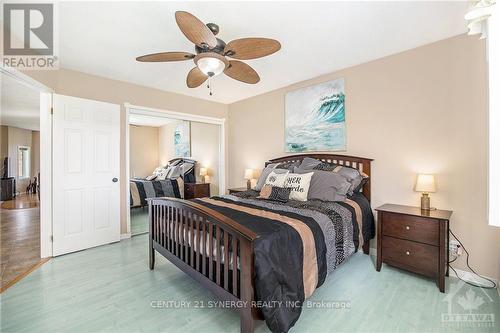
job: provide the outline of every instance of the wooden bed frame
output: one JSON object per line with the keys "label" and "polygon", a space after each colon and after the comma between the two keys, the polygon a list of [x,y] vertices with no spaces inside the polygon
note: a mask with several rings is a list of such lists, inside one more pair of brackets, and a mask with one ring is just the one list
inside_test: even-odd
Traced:
{"label": "wooden bed frame", "polygon": [[[166,258],[187,274],[224,301],[232,301],[232,304],[246,304],[247,306],[235,307],[240,313],[241,332],[253,332],[255,321],[263,317],[256,307],[250,306],[254,300],[254,282],[253,243],[257,236],[254,232],[231,219],[211,209],[193,202],[174,198],[148,198],[150,227],[149,238],[149,268],[154,270],[156,250]],[[266,164],[279,162],[294,161],[300,161],[305,157],[309,157],[355,168],[371,176],[370,164],[372,159],[342,155],[322,154],[303,154],[287,156],[270,160]],[[363,187],[363,194],[370,200],[370,180]],[[199,245],[201,236],[201,248],[208,249],[200,253],[193,248],[196,239]],[[362,245],[364,254],[369,254],[369,240]]]}

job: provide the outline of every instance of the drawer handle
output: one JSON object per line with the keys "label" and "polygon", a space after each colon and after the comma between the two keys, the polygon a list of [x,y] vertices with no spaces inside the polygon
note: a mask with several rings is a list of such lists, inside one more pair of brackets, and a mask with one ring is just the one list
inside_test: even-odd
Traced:
{"label": "drawer handle", "polygon": [[406,226],[406,230],[409,230],[411,228],[408,226]]}
{"label": "drawer handle", "polygon": [[408,251],[406,251],[406,255],[410,255],[410,252]]}

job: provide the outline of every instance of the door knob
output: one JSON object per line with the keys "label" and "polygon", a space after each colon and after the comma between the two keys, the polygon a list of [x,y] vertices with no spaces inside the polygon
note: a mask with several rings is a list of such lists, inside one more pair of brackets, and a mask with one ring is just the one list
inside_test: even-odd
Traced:
{"label": "door knob", "polygon": [[118,178],[115,177],[111,180],[116,183],[117,181],[118,183]]}

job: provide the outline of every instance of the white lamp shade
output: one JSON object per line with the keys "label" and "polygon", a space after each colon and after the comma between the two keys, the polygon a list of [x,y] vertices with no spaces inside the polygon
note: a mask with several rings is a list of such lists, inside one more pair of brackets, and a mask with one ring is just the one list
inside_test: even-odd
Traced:
{"label": "white lamp shade", "polygon": [[245,169],[244,179],[248,180],[253,179],[253,173],[254,173],[253,169]]}
{"label": "white lamp shade", "polygon": [[[209,76],[216,76],[220,74],[224,71],[225,67],[225,63],[219,59],[214,57],[205,57],[200,59],[199,59],[197,63],[198,68],[206,75]],[[212,75],[209,74],[211,73]]]}
{"label": "white lamp shade", "polygon": [[418,192],[426,192],[424,193],[436,192],[435,178],[434,175],[430,174],[418,174],[416,183],[415,187],[415,191]]}
{"label": "white lamp shade", "polygon": [[200,176],[206,176],[208,174],[207,169],[208,168],[200,168]]}

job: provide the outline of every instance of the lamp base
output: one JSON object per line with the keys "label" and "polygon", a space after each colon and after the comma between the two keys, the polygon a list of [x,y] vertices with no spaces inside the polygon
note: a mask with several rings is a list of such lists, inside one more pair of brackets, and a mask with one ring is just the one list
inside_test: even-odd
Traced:
{"label": "lamp base", "polygon": [[249,180],[251,179],[247,180],[247,190],[250,190],[251,188],[251,180]]}
{"label": "lamp base", "polygon": [[431,210],[430,203],[430,198],[428,194],[427,193],[423,193],[421,199],[421,209],[424,210]]}

